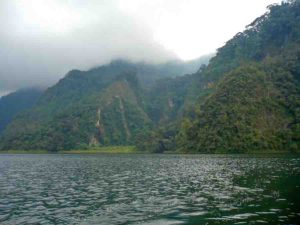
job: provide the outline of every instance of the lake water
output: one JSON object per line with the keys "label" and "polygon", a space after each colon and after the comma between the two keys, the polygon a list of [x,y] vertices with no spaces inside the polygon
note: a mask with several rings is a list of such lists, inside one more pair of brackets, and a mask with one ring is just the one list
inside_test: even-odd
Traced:
{"label": "lake water", "polygon": [[286,224],[298,224],[300,216],[300,158],[295,156],[283,157],[277,156],[271,157],[236,155],[130,155],[57,155],[0,155],[0,224],[147,224]]}

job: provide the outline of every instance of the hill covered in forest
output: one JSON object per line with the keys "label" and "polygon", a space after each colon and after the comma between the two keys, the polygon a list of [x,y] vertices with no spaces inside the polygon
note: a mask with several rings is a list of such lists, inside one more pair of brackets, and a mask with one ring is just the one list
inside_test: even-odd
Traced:
{"label": "hill covered in forest", "polygon": [[[175,61],[159,64],[135,63],[124,60],[115,60],[109,64],[94,68],[88,71],[72,70],[55,85],[47,89],[32,108],[19,114],[9,125],[3,133],[0,144],[2,149],[45,149],[53,151],[78,148],[88,148],[106,145],[133,145],[138,134],[154,129],[156,121],[159,121],[168,116],[169,111],[163,113],[158,117],[152,113],[155,107],[148,103],[153,99],[153,95],[158,96],[153,91],[161,79],[167,80],[189,72],[193,71],[203,63],[207,63],[207,57],[187,62]],[[182,80],[179,76],[173,80]]]}
{"label": "hill covered in forest", "polygon": [[289,1],[281,4],[269,6],[267,13],[253,21],[244,32],[239,33],[218,50],[217,55],[211,59],[208,67],[203,67],[196,73],[190,76],[191,82],[188,88],[188,98],[195,106],[185,112],[184,118],[161,126],[155,131],[145,135],[144,140],[137,143],[140,148],[155,152],[161,152],[176,149],[181,152],[188,152],[211,153],[220,152],[229,153],[259,151],[299,151],[300,145],[300,113],[300,84],[300,1]]}
{"label": "hill covered in forest", "polygon": [[[244,32],[239,33],[221,47],[207,65],[200,66],[200,62],[188,64],[174,62],[163,65],[150,65],[143,63],[131,63],[120,60],[86,71],[72,70],[54,86],[49,88],[32,108],[18,115],[7,127],[1,136],[0,149],[45,149],[53,151],[73,149],[82,149],[106,145],[136,145],[139,150],[154,152],[174,151],[194,153],[211,153],[220,152],[229,153],[259,151],[299,151],[300,145],[300,17],[300,0],[293,0],[269,6],[267,12],[247,26]],[[191,68],[195,69],[192,74]]]}

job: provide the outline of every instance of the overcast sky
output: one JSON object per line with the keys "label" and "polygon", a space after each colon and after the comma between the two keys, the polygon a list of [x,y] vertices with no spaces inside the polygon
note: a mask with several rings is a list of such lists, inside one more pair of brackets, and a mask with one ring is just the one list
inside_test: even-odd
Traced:
{"label": "overcast sky", "polygon": [[272,0],[122,0],[0,0],[0,22],[1,26],[0,35],[0,96],[5,92],[25,87],[37,85],[49,85],[54,83],[72,68],[85,69],[106,63],[115,58],[126,58],[136,61],[144,60],[155,63],[177,58],[184,60],[192,59],[213,52],[239,31],[243,31],[246,25],[250,23],[257,17],[266,12],[266,6],[280,1]]}

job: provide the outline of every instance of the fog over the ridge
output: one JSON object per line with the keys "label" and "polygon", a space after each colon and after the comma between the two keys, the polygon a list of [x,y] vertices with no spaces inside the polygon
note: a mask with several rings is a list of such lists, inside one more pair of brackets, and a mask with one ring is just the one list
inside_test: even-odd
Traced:
{"label": "fog over the ridge", "polygon": [[[150,31],[142,24],[122,14],[122,12],[110,9],[108,0],[105,9],[107,15],[103,14],[102,20],[76,26],[70,31],[60,33],[59,29],[55,34],[43,28],[22,24],[19,28],[19,21],[15,18],[11,18],[18,12],[10,1],[5,2],[1,1],[1,20],[6,26],[1,30],[0,41],[1,50],[0,69],[0,90],[11,89],[35,85],[47,85],[56,81],[67,72],[74,68],[87,69],[93,66],[106,63],[115,58],[128,58],[132,60],[143,60],[157,62],[163,61],[175,57],[175,55],[167,51],[161,46],[152,40]],[[7,19],[11,24],[5,23]],[[100,7],[98,12],[101,13]]]}
{"label": "fog over the ridge", "polygon": [[[54,83],[68,71],[75,68],[85,69],[106,63],[116,58],[127,58],[134,61],[144,61],[156,63],[178,58],[191,58],[212,52],[237,32],[242,30],[245,25],[264,12],[267,5],[276,0],[252,0],[246,1],[234,0],[220,1],[214,0],[209,3],[202,0],[93,0],[86,1],[82,0],[0,0],[0,7],[0,96],[10,90],[38,85],[46,86]],[[228,8],[224,8],[224,3],[228,4]]]}

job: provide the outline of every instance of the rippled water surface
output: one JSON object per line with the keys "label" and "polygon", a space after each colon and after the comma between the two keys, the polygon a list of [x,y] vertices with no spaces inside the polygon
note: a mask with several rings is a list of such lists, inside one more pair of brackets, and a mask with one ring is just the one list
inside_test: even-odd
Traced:
{"label": "rippled water surface", "polygon": [[208,155],[109,155],[102,154],[98,155],[0,155],[0,224],[7,224],[179,224],[297,224],[300,214],[300,158],[292,156],[286,157],[275,156],[271,157]]}

